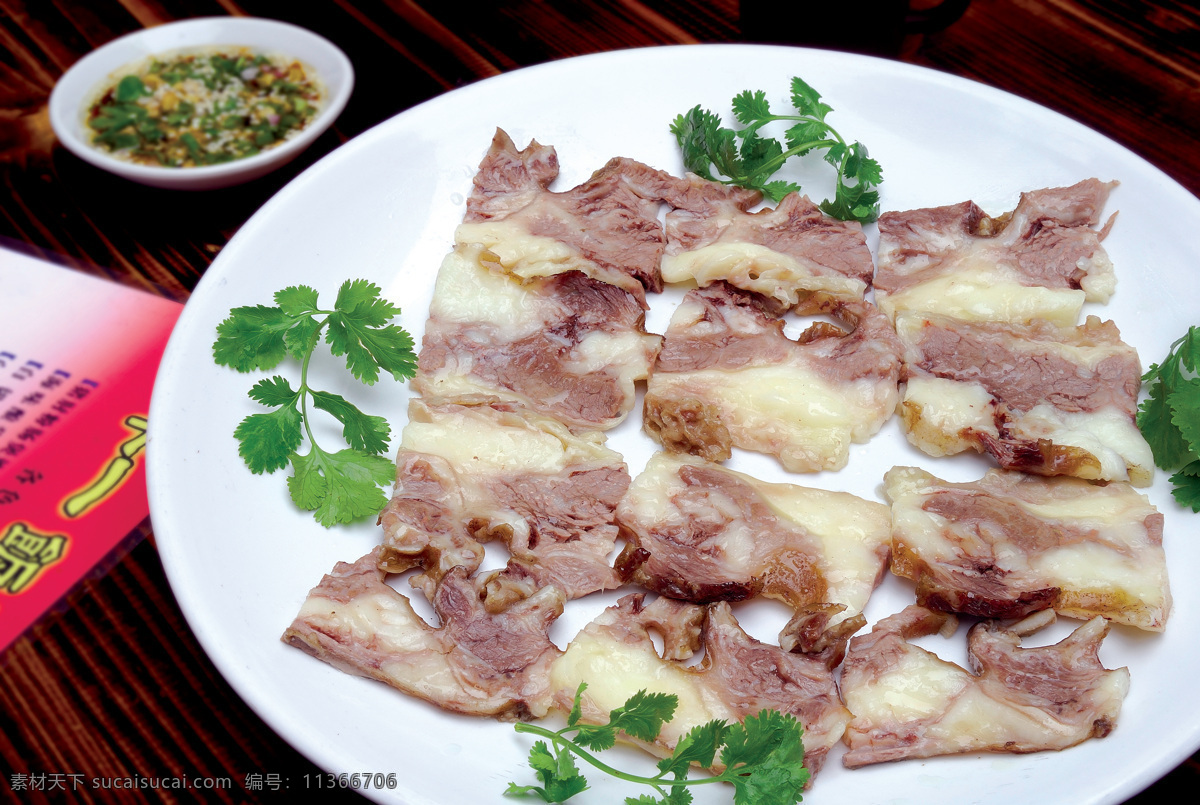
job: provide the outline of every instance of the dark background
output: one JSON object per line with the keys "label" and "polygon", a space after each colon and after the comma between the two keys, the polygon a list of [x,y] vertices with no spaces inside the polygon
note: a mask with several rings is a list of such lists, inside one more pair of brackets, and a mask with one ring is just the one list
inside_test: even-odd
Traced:
{"label": "dark background", "polygon": [[[952,0],[930,12],[931,0],[912,0],[911,9],[895,2],[817,3],[715,2],[526,0],[471,7],[414,0],[0,0],[0,241],[181,301],[239,226],[292,177],[345,141],[410,106],[465,84],[520,67],[591,52],[662,44],[757,41],[813,45],[883,55],[974,79],[1036,101],[1091,126],[1149,160],[1195,194],[1200,186],[1200,14],[1193,3],[1073,0]],[[287,795],[246,790],[247,774],[299,778],[320,773],[250,711],[220,677],[192,636],[166,584],[148,521],[129,537],[129,545],[0,657],[0,797],[22,802],[277,801]],[[132,185],[81,162],[58,145],[45,114],[47,99],[57,77],[88,51],[122,34],[183,17],[240,14],[284,19],[322,33],[352,57],[357,76],[355,93],[335,126],[295,163],[238,189],[180,194]],[[9,770],[108,777],[185,775],[232,778],[233,788],[199,794],[160,792],[57,793],[11,792]],[[1200,782],[1195,756],[1133,803],[1171,801]],[[357,798],[337,790],[321,795],[326,800]]]}

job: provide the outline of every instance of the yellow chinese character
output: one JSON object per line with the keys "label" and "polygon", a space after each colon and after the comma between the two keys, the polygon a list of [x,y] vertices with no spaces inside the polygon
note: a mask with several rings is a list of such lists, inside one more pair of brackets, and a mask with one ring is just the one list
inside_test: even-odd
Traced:
{"label": "yellow chinese character", "polygon": [[44,568],[60,559],[65,552],[67,537],[60,535],[42,534],[31,530],[26,523],[17,522],[10,525],[0,542],[0,591],[6,590],[15,595],[27,587]]}
{"label": "yellow chinese character", "polygon": [[117,454],[93,482],[64,500],[62,504],[62,513],[69,518],[78,517],[116,491],[135,466],[134,457],[145,446],[146,438],[147,420],[143,417],[134,415],[126,418],[124,423],[134,434],[118,445]]}

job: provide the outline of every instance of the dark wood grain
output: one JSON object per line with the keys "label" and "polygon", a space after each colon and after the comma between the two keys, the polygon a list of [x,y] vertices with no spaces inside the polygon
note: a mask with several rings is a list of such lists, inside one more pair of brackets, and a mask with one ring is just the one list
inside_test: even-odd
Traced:
{"label": "dark wood grain", "polygon": [[[0,238],[65,260],[76,267],[183,301],[223,246],[260,205],[308,165],[350,138],[404,109],[461,85],[524,66],[591,52],[663,44],[752,40],[831,45],[830,34],[805,23],[762,18],[762,8],[747,0],[744,18],[735,0],[578,2],[534,0],[473,6],[412,0],[0,0]],[[165,796],[166,792],[14,792],[0,779],[0,795],[21,802],[282,801],[288,794],[245,790],[247,774],[299,777],[320,772],[269,729],[224,682],[190,632],[165,580],[148,523],[129,537],[132,546],[87,580],[38,625],[0,656],[0,770],[111,777],[181,775],[230,778],[231,789]],[[80,161],[56,144],[45,108],[53,83],[77,58],[119,35],[178,18],[227,14],[274,17],[317,30],[352,56],[357,74],[356,92],[335,126],[292,166],[239,188],[191,195],[134,187]],[[1018,94],[1083,122],[1137,152],[1194,193],[1200,192],[1200,17],[1196,4],[1176,0],[974,0],[946,31],[887,33],[833,43],[953,73]],[[1195,757],[1132,802],[1141,804],[1169,799],[1175,786],[1195,787],[1200,770]],[[864,32],[890,3],[856,3]],[[331,791],[326,800],[357,799],[351,792]]]}

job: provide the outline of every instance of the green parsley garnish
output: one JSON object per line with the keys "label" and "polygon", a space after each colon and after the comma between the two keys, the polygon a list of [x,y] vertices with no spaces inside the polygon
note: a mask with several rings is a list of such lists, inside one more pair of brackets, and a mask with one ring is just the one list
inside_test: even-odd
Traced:
{"label": "green parsley garnish", "polygon": [[[529,762],[542,784],[527,787],[511,783],[505,793],[511,796],[534,795],[549,803],[561,803],[589,787],[573,760],[574,755],[613,777],[651,787],[657,794],[626,798],[626,805],[688,805],[692,800],[688,786],[724,782],[733,784],[735,805],[792,805],[799,801],[810,772],[803,765],[802,726],[793,716],[769,709],[731,725],[718,719],[696,727],[679,740],[673,755],[658,762],[659,773],[652,778],[628,774],[608,766],[588,750],[598,751],[614,747],[618,730],[641,741],[653,741],[665,723],[672,719],[679,700],[675,695],[638,691],[621,707],[611,711],[608,725],[579,724],[584,683],[578,687],[566,727],[555,732],[528,722],[515,724],[516,731],[537,734],[552,742],[537,741],[530,751]],[[701,778],[689,778],[691,763],[710,768],[719,749],[724,772]]]}
{"label": "green parsley garnish", "polygon": [[[865,146],[858,142],[849,143],[824,120],[832,108],[821,101],[820,94],[797,76],[791,80],[791,101],[799,115],[777,115],[772,112],[764,92],[745,90],[732,100],[734,117],[746,127],[739,130],[722,127],[720,117],[697,106],[676,118],[670,128],[681,148],[686,169],[704,178],[758,190],[775,202],[802,188],[797,184],[781,180],[767,181],[791,156],[803,156],[814,150],[825,150],[824,159],[837,169],[835,197],[821,203],[820,208],[832,217],[869,223],[879,216],[879,196],[876,187],[883,181],[879,163],[869,157]],[[794,123],[785,131],[786,151],[778,140],[759,133],[763,126],[778,121]],[[711,173],[714,168],[721,176]]]}
{"label": "green parsley garnish", "polygon": [[[244,372],[273,369],[289,355],[300,362],[300,384],[297,390],[280,375],[258,381],[248,393],[252,399],[275,410],[247,416],[235,430],[240,455],[253,473],[272,473],[291,464],[294,472],[287,482],[293,501],[326,527],[379,514],[387,500],[380,486],[393,483],[396,465],[385,456],[391,431],[384,417],[367,415],[340,395],[312,388],[308,383],[309,362],[322,333],[334,356],[346,356],[346,366],[359,381],[372,386],[383,370],[399,381],[414,376],[416,366],[412,337],[399,326],[389,323],[401,310],[380,296],[380,287],[362,279],[345,282],[340,288],[332,311],[317,308],[318,292],[306,286],[291,286],[274,294],[275,308],[262,305],[233,308],[229,317],[218,325],[213,350],[215,363]],[[348,448],[331,453],[317,445],[309,417],[309,403],[340,421]],[[311,448],[309,453],[297,453],[306,435]]]}
{"label": "green parsley garnish", "polygon": [[1200,362],[1200,327],[1192,326],[1185,335],[1172,344],[1167,357],[1161,364],[1152,364],[1141,380],[1150,384],[1148,398],[1141,403],[1137,416],[1137,425],[1152,449],[1156,465],[1163,470],[1179,470],[1169,478],[1173,485],[1173,495],[1180,504],[1200,513],[1200,379],[1197,375]]}

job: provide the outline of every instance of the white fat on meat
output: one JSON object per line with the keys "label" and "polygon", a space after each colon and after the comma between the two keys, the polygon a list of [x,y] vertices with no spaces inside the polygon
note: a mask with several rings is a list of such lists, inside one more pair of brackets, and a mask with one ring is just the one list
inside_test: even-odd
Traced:
{"label": "white fat on meat", "polygon": [[1107,302],[1116,287],[1114,269],[1101,243],[1113,221],[1111,216],[1102,229],[1097,229],[1101,212],[1115,183],[1088,179],[1071,186],[1025,192],[1013,212],[991,218],[972,202],[934,208],[884,213],[879,219],[878,269],[874,281],[877,302],[889,319],[904,311],[926,312],[972,320],[1023,323],[1041,319],[1067,326],[1078,322],[1083,302]]}
{"label": "white fat on meat", "polygon": [[1079,327],[1061,327],[1045,322],[1023,325],[965,321],[947,317],[909,313],[897,316],[896,329],[904,346],[904,390],[899,409],[908,440],[929,455],[942,456],[973,450],[991,455],[1001,467],[1046,475],[1069,475],[1090,480],[1127,481],[1139,486],[1150,485],[1154,471],[1152,451],[1136,425],[1137,400],[1141,384],[1141,367],[1136,350],[1123,342],[1115,325],[1091,316]]}
{"label": "white fat on meat", "polygon": [[1099,485],[1067,477],[1050,478],[994,469],[975,482],[949,483],[915,467],[895,467],[885,475],[885,492],[892,506],[892,573],[915,581],[918,604],[977,616],[1012,618],[1050,607],[1063,615],[1085,619],[1100,615],[1115,622],[1161,633],[1170,614],[1171,600],[1162,536],[1164,518],[1144,495],[1124,482]]}
{"label": "white fat on meat", "polygon": [[890,541],[890,518],[887,506],[846,493],[808,488],[786,483],[767,483],[700,458],[659,452],[653,455],[618,507],[617,520],[627,544],[616,564],[624,577],[661,594],[696,603],[745,600],[760,594],[780,600],[797,609],[819,604],[842,605],[832,623],[859,615],[887,569]]}
{"label": "white fat on meat", "polygon": [[465,714],[527,720],[545,715],[552,705],[550,670],[561,652],[549,639],[547,630],[563,610],[563,592],[548,586],[497,614],[486,610],[475,584],[462,566],[449,571],[440,581],[431,602],[441,624],[430,625],[414,611],[408,599],[384,582],[385,573],[378,569],[378,550],[353,563],[338,563],[308,595],[294,621],[281,639],[345,672],[377,680],[450,711]]}
{"label": "white fat on meat", "polygon": [[524,281],[497,268],[494,256],[478,245],[458,246],[444,258],[436,283],[412,387],[430,403],[477,403],[497,400],[514,402],[579,429],[609,429],[620,423],[634,406],[636,382],[647,378],[661,344],[661,336],[645,331],[645,312],[637,296],[575,272]]}
{"label": "white fat on meat", "polygon": [[860,223],[837,220],[825,214],[805,196],[792,192],[773,209],[748,212],[743,198],[733,196],[717,197],[697,195],[672,202],[689,206],[673,208],[666,216],[667,250],[662,262],[663,279],[670,284],[694,280],[700,287],[719,280],[773,299],[785,310],[797,306],[805,292],[822,291],[839,296],[861,299],[871,284],[874,266]]}
{"label": "white fat on meat", "polygon": [[719,461],[729,458],[733,447],[774,455],[789,472],[807,472],[841,469],[847,462],[850,444],[867,442],[893,413],[899,396],[900,344],[887,320],[867,301],[840,299],[821,292],[807,295],[796,310],[803,315],[832,317],[847,329],[819,320],[794,341],[784,334],[784,320],[772,314],[770,300],[722,282],[688,292],[670,320],[662,348],[647,387],[643,414],[646,433],[668,449]]}
{"label": "white fat on meat", "polygon": [[551,583],[573,598],[621,584],[608,559],[618,535],[614,509],[631,481],[620,454],[606,447],[601,432],[575,433],[557,421],[509,406],[434,406],[416,398],[410,403],[409,421],[402,433],[393,496],[379,518],[384,532],[379,566],[391,573],[421,567],[423,571],[410,581],[429,595],[434,585],[454,566],[474,573],[484,558],[483,542],[501,540],[511,555],[508,568],[489,586],[487,606],[500,610],[514,598]]}
{"label": "white fat on meat", "polygon": [[[653,743],[636,742],[657,756],[670,756],[680,738],[693,728],[715,719],[738,722],[769,708],[793,715],[804,727],[805,766],[815,776],[830,749],[840,740],[851,715],[838,698],[833,671],[844,650],[844,640],[821,654],[794,654],[746,635],[725,602],[703,607],[660,597],[647,606],[643,594],[631,594],[603,612],[572,640],[562,657],[555,661],[550,675],[556,709],[570,711],[580,682],[588,685],[581,698],[582,721],[605,725],[610,713],[639,691],[677,695],[679,707]],[[699,663],[686,663],[702,645],[705,654]],[[651,632],[660,633],[664,646],[662,655],[656,647]]]}
{"label": "white fat on meat", "polygon": [[843,698],[854,716],[844,734],[848,748],[842,763],[850,769],[888,761],[977,752],[1026,753],[1067,748],[1093,737],[1105,737],[1114,729],[1129,686],[1129,674],[1126,668],[1108,670],[1099,661],[1098,652],[1110,626],[1102,616],[1087,621],[1056,645],[1022,648],[1021,638],[1053,620],[1053,612],[1040,613],[1007,628],[990,620],[972,625],[967,638],[969,671],[907,641],[939,632],[948,638],[956,628],[956,617],[914,605],[877,623],[871,633],[851,639],[840,681]]}
{"label": "white fat on meat", "polygon": [[533,143],[519,151],[507,133],[498,129],[475,177],[464,220],[455,233],[456,244],[479,244],[495,254],[505,269],[524,279],[575,270],[634,292],[662,290],[660,264],[666,240],[658,214],[665,195],[682,180],[630,159],[614,158],[581,185],[561,193],[548,189],[559,171],[553,148]]}

